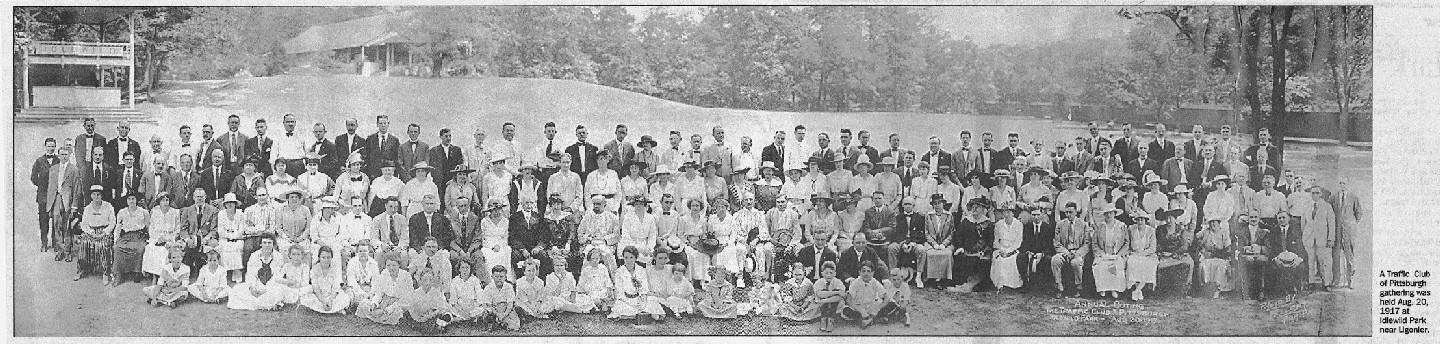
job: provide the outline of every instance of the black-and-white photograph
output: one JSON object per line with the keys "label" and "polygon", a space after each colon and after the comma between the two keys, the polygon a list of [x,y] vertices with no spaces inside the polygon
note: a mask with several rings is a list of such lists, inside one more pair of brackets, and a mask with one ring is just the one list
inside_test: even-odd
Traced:
{"label": "black-and-white photograph", "polygon": [[13,7],[12,223],[14,336],[1111,336],[1371,336],[1373,324],[1372,185],[1372,6],[810,6]]}

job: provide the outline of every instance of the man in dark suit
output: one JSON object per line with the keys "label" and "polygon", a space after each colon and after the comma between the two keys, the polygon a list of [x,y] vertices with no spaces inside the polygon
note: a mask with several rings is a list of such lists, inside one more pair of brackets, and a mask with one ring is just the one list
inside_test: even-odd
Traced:
{"label": "man in dark suit", "polygon": [[250,138],[245,141],[245,150],[247,155],[244,159],[252,158],[257,160],[257,170],[261,173],[267,175],[271,173],[273,165],[272,155],[272,151],[274,140],[264,135],[268,126],[264,118],[256,120],[255,124],[256,136]]}
{"label": "man in dark suit", "polygon": [[997,152],[997,159],[999,163],[1002,163],[1001,168],[1005,168],[1008,169],[1018,159],[1024,159],[1028,154],[1020,147],[1018,145],[1020,141],[1019,134],[1015,132],[1011,132],[1007,134],[1007,146],[1001,150]]}
{"label": "man in dark suit", "polygon": [[105,163],[113,166],[119,164],[119,160],[122,159],[125,153],[130,153],[139,158],[141,151],[141,147],[139,142],[129,138],[128,135],[130,131],[130,124],[126,121],[121,121],[117,126],[117,130],[118,136],[107,142],[105,152],[107,160]]}
{"label": "man in dark suit", "polygon": [[[91,161],[93,149],[96,147],[105,147],[108,143],[107,138],[100,134],[96,133],[96,119],[87,117],[83,119],[83,126],[85,133],[75,137],[74,142],[74,149],[72,153],[77,158],[75,162],[79,165],[89,165]],[[89,189],[86,185],[85,189]]]}
{"label": "man in dark suit", "polygon": [[[388,132],[390,121],[388,115],[378,115],[377,120],[377,132],[368,136],[365,140],[364,146],[360,152],[364,161],[372,162],[391,161],[398,161],[400,149],[400,140]],[[372,180],[380,176],[380,163],[370,163],[365,166],[366,173]],[[417,240],[413,234],[411,240],[419,244],[411,247],[423,247],[423,235]],[[401,175],[397,168],[396,176]],[[337,149],[342,148],[337,145]]]}
{"label": "man in dark suit", "polygon": [[[182,208],[190,205],[193,200],[193,192],[200,188],[202,176],[195,168],[195,158],[187,154],[183,154],[178,158],[179,164],[173,173],[171,187],[169,191],[172,196],[171,205],[175,208]],[[217,149],[212,153],[217,157],[223,161],[224,152]]]}
{"label": "man in dark suit", "polygon": [[587,178],[589,172],[598,169],[596,158],[599,148],[596,146],[587,142],[588,136],[588,130],[582,125],[578,125],[575,132],[577,142],[566,148],[565,152],[571,156],[573,162],[570,166],[570,170],[580,175],[583,183]]}
{"label": "man in dark suit", "polygon": [[1169,159],[1163,162],[1159,174],[1163,179],[1167,181],[1165,190],[1173,189],[1177,185],[1187,184],[1187,187],[1196,187],[1197,183],[1191,183],[1197,179],[1193,176],[1197,174],[1194,161],[1185,158],[1184,146],[1176,146],[1177,152]]}
{"label": "man in dark suit", "polygon": [[[190,154],[196,167],[206,167],[213,163],[210,152],[219,148],[217,141],[214,136],[214,130],[213,126],[209,124],[202,125],[202,140],[195,144],[195,148]],[[188,194],[182,195],[177,195],[177,199],[189,199]],[[177,153],[176,160],[176,165],[179,165]],[[221,163],[224,163],[222,153],[222,158]]]}
{"label": "man in dark suit", "polygon": [[[174,180],[174,170],[167,168],[165,161],[156,161],[150,164],[152,167],[144,171],[143,176],[140,182],[140,193],[144,197],[140,199],[142,206],[148,209],[152,206],[155,199],[161,192],[168,192],[173,189],[172,184]],[[171,196],[172,201],[175,196]]]}
{"label": "man in dark suit", "polygon": [[[931,136],[929,139],[929,150],[920,156],[919,160],[928,163],[933,170],[938,170],[940,166],[950,166],[953,170],[954,166],[954,156],[941,149],[941,139],[937,136]],[[908,179],[901,179],[907,181]]]}
{"label": "man in dark suit", "polygon": [[[411,123],[406,129],[407,141],[401,144],[399,152],[399,168],[397,168],[397,176],[408,182],[413,175],[411,171],[412,167],[417,163],[423,161],[429,164],[429,154],[430,148],[428,144],[420,139],[421,129],[418,124]],[[448,174],[442,172],[440,175]],[[437,180],[438,177],[431,176]]]}
{"label": "man in dark suit", "polygon": [[976,159],[976,170],[987,173],[993,173],[996,169],[1008,168],[1008,161],[1000,161],[997,157],[998,153],[993,147],[994,140],[992,132],[984,132],[982,135],[982,145],[979,150]]}
{"label": "man in dark suit", "polygon": [[796,253],[796,260],[800,262],[808,271],[809,278],[813,280],[821,278],[821,267],[825,261],[837,261],[837,255],[835,251],[825,245],[827,239],[829,238],[822,234],[816,234]]}
{"label": "man in dark suit", "polygon": [[1185,157],[1193,161],[1198,161],[1200,154],[1200,148],[1205,145],[1203,125],[1196,125],[1192,126],[1191,140],[1186,141],[1183,145],[1185,149]]}
{"label": "man in dark suit", "polygon": [[1100,149],[1093,158],[1090,159],[1090,164],[1088,170],[1098,172],[1107,177],[1123,170],[1121,161],[1110,152],[1110,143],[1107,141],[1102,141],[1100,145]]}
{"label": "man in dark suit", "polygon": [[[859,277],[860,268],[863,262],[870,262],[873,264],[880,261],[879,255],[868,246],[866,235],[857,235],[852,236],[852,246],[841,253],[839,261],[837,264],[837,277],[848,284],[850,280]],[[877,239],[881,236],[877,235]]]}
{"label": "man in dark suit", "polygon": [[452,144],[452,134],[450,128],[442,128],[439,132],[440,144],[430,148],[428,159],[431,166],[436,168],[436,171],[446,171],[446,173],[439,173],[434,176],[437,186],[441,186],[440,189],[441,199],[447,199],[444,195],[444,187],[453,178],[453,174],[448,172],[452,170],[457,166],[464,164],[464,156],[460,147]]}
{"label": "man in dark suit", "polygon": [[1086,151],[1093,154],[1098,152],[1101,143],[1111,143],[1109,139],[1100,135],[1097,123],[1092,121],[1087,124],[1087,131],[1090,135],[1089,137],[1083,138],[1084,144],[1086,148]]}
{"label": "man in dark suit", "polygon": [[[1249,146],[1244,152],[1243,162],[1252,168],[1257,165],[1257,161],[1263,161],[1272,167],[1278,169],[1282,168],[1280,153],[1280,149],[1271,143],[1271,135],[1268,128],[1261,127],[1257,132],[1257,140],[1256,144]],[[1262,149],[1266,154],[1263,158],[1258,155]]]}
{"label": "man in dark suit", "polygon": [[[198,177],[193,182],[197,188],[205,190],[208,199],[221,199],[225,194],[230,193],[232,184],[238,171],[230,168],[228,164],[215,164],[201,171],[197,171]],[[221,156],[217,152],[216,157]]]}
{"label": "man in dark suit", "polygon": [[[1140,146],[1134,155],[1134,158],[1128,158],[1124,162],[1124,172],[1138,177],[1143,176],[1145,171],[1152,171],[1165,177],[1161,172],[1162,168],[1161,163],[1149,158],[1148,151],[1149,146]],[[1115,155],[1124,156],[1128,155],[1118,153]]]}
{"label": "man in dark suit", "polygon": [[326,137],[327,129],[325,125],[321,123],[314,123],[312,130],[313,138],[306,141],[305,148],[306,156],[314,155],[320,157],[319,166],[319,172],[328,176],[332,174],[338,175],[340,172],[340,162],[346,157],[335,154],[335,144]]}
{"label": "man in dark suit", "polygon": [[43,141],[44,153],[36,159],[32,165],[30,180],[36,189],[36,201],[42,252],[48,251],[49,247],[48,241],[50,224],[50,213],[47,207],[47,189],[50,184],[51,167],[59,163],[59,159],[56,154],[57,144],[56,140],[50,136]]}
{"label": "man in dark suit", "polygon": [[1142,139],[1133,135],[1132,125],[1127,122],[1122,125],[1122,137],[1114,141],[1113,153],[1121,156],[1124,161],[1129,161],[1138,159],[1137,155],[1141,144]]}
{"label": "man in dark suit", "polygon": [[[85,166],[76,166],[81,168],[80,173],[82,184],[78,186],[83,190],[88,190],[90,186],[97,185],[101,185],[104,189],[102,192],[102,199],[108,202],[112,201],[115,191],[114,182],[120,180],[115,175],[115,166],[105,163],[105,148],[101,146],[92,147],[90,162]],[[83,200],[79,206],[83,207]]]}
{"label": "man in dark suit", "polygon": [[1260,218],[1241,213],[1240,218],[1241,227],[1232,232],[1232,241],[1238,252],[1237,258],[1241,271],[1237,274],[1241,291],[1245,298],[1264,301],[1264,278],[1270,265],[1268,251],[1269,231],[1260,224]]}
{"label": "man in dark suit", "polygon": [[241,166],[241,162],[249,156],[249,152],[246,149],[246,142],[250,141],[246,135],[239,133],[239,128],[241,121],[239,116],[232,114],[227,119],[227,123],[229,131],[216,139],[215,146],[224,150],[226,163],[231,170],[238,170]]}
{"label": "man in dark suit", "polygon": [[547,274],[553,270],[553,265],[548,260],[549,255],[544,253],[545,248],[544,244],[551,238],[551,234],[544,218],[538,210],[538,205],[535,201],[522,201],[519,210],[512,213],[509,217],[509,245],[512,250],[512,261],[518,264],[523,262],[523,257],[529,256],[544,260],[539,268],[541,274]]}
{"label": "man in dark suit", "polygon": [[439,202],[435,198],[427,196],[423,201],[424,210],[411,216],[408,224],[410,243],[411,247],[423,247],[426,237],[435,237],[438,245],[448,248],[456,237],[449,220],[439,212]]}
{"label": "man in dark suit", "polygon": [[886,261],[889,268],[902,268],[906,273],[913,272],[915,265],[916,255],[921,253],[918,247],[926,243],[925,233],[926,229],[925,215],[915,211],[915,202],[924,202],[928,200],[907,198],[901,202],[901,212],[895,216],[893,228],[887,234],[889,244],[886,251],[887,255],[883,257]]}
{"label": "man in dark suit", "polygon": [[611,158],[608,164],[609,168],[616,171],[618,176],[622,178],[626,177],[629,172],[627,166],[634,159],[636,151],[634,145],[624,141],[628,134],[628,129],[625,125],[621,124],[616,126],[615,131],[615,139],[604,144],[603,149],[609,152]]}
{"label": "man in dark suit", "polygon": [[1151,158],[1157,161],[1164,161],[1174,156],[1175,150],[1175,143],[1166,137],[1166,130],[1164,124],[1155,124],[1155,140],[1150,143],[1149,152]]}
{"label": "man in dark suit", "polygon": [[[854,166],[855,162],[859,161],[861,156],[867,157],[869,161],[874,162],[880,161],[881,158],[877,149],[869,144],[871,136],[870,132],[866,130],[862,130],[857,133],[859,145],[851,149],[851,153],[847,160],[848,166]],[[783,168],[783,165],[777,165],[778,168]],[[904,180],[908,183],[908,179]]]}
{"label": "man in dark suit", "polygon": [[773,162],[776,167],[780,169],[784,169],[788,170],[788,166],[784,165],[785,161],[785,145],[786,135],[785,131],[775,131],[774,141],[772,144],[762,148],[761,157],[762,162],[768,161]]}
{"label": "man in dark suit", "polygon": [[830,139],[828,134],[822,132],[817,135],[817,140],[818,148],[812,156],[820,158],[819,167],[822,172],[828,173],[835,170],[840,167],[833,163],[837,160],[835,150],[829,147]]}
{"label": "man in dark suit", "polygon": [[1277,225],[1269,230],[1267,246],[1268,255],[1271,261],[1270,268],[1273,273],[1269,273],[1265,282],[1266,288],[1265,292],[1271,296],[1286,295],[1299,291],[1306,281],[1305,264],[1298,264],[1294,266],[1286,267],[1276,258],[1283,252],[1291,252],[1300,257],[1306,257],[1303,239],[1300,224],[1300,216],[1291,216],[1283,209],[1277,216]]}
{"label": "man in dark suit", "polygon": [[1021,249],[1024,254],[1020,257],[1022,265],[1021,271],[1027,286],[1033,288],[1047,285],[1042,281],[1049,281],[1048,257],[1053,256],[1055,252],[1054,240],[1055,234],[1054,224],[1048,221],[1049,217],[1045,212],[1049,209],[1043,205],[1032,205],[1028,210],[1030,215],[1023,228]]}
{"label": "man in dark suit", "polygon": [[352,153],[359,152],[365,147],[366,138],[357,133],[358,127],[358,119],[350,118],[345,121],[346,132],[336,136],[333,140],[334,145],[331,150],[321,153],[324,157],[333,159],[335,166],[333,173],[327,172],[332,179],[337,178],[343,169],[342,165]]}

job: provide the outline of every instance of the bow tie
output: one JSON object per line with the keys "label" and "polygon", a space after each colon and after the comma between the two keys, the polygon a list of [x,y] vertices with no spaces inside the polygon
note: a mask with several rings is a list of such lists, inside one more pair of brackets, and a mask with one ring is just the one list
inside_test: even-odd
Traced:
{"label": "bow tie", "polygon": [[361,177],[351,177],[350,180],[355,181],[361,181],[363,180],[363,176]]}
{"label": "bow tie", "polygon": [[292,133],[286,133],[286,136],[288,137],[292,137],[295,135]]}
{"label": "bow tie", "polygon": [[671,215],[671,212],[667,211],[662,213],[664,214],[662,215]]}

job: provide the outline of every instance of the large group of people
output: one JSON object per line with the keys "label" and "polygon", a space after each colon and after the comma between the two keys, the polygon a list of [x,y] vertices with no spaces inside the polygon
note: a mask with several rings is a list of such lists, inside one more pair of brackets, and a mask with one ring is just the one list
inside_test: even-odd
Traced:
{"label": "large group of people", "polygon": [[476,128],[472,145],[455,144],[450,128],[438,128],[438,142],[426,143],[419,124],[408,124],[401,138],[391,133],[388,116],[376,117],[376,133],[361,135],[356,118],[345,121],[345,132],[331,138],[322,122],[301,133],[294,115],[283,116],[283,132],[271,135],[264,119],[253,120],[253,132],[241,133],[242,118],[232,114],[218,136],[211,125],[179,127],[177,141],[154,135],[146,146],[129,137],[129,124],[119,123],[113,140],[96,133],[96,120],[85,118],[79,137],[45,140],[45,152],[34,164],[31,178],[38,190],[40,246],[57,260],[76,263],[75,281],[97,273],[107,285],[143,280],[150,304],[174,306],[191,299],[239,310],[275,310],[295,304],[321,313],[351,314],[391,326],[407,318],[430,332],[466,321],[505,329],[560,313],[596,313],[640,323],[697,315],[705,317],[773,316],[820,323],[827,332],[839,321],[908,323],[911,287],[966,293],[979,291],[1055,293],[1056,297],[1144,298],[1144,292],[1167,288],[1181,294],[1216,298],[1235,289],[1246,299],[1288,295],[1303,290],[1348,289],[1362,202],[1339,180],[1329,191],[1280,166],[1280,153],[1263,127],[1249,146],[1224,127],[1210,136],[1198,124],[1183,143],[1158,123],[1150,136],[1123,124],[1118,137],[1090,123],[1088,136],[1022,145],[1020,133],[1006,133],[1003,148],[988,131],[972,146],[972,132],[959,131],[959,145],[949,149],[934,135],[923,149],[905,149],[900,134],[889,133],[883,147],[870,146],[871,132],[839,129],[837,146],[826,132],[809,137],[804,125],[774,132],[773,143],[756,148],[750,136],[727,142],[724,127],[713,127],[708,145],[700,133],[669,132],[666,147],[647,134],[631,144],[626,125],[615,125],[613,139],[595,146],[585,126],[575,126],[573,144],[558,143],[556,123],[545,124],[542,140],[520,144],[516,124],[501,124],[499,141]]}

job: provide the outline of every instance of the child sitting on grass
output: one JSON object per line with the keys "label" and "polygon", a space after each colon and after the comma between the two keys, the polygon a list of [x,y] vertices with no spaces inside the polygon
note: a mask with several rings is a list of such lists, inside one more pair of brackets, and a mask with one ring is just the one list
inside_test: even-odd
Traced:
{"label": "child sitting on grass", "polygon": [[588,251],[587,257],[582,268],[578,286],[581,295],[593,302],[594,310],[605,313],[609,312],[614,288],[609,269],[602,262],[604,258],[603,251],[597,248]]}
{"label": "child sitting on grass", "polygon": [[224,269],[219,262],[219,252],[215,250],[208,250],[205,252],[207,264],[201,267],[195,282],[187,286],[189,293],[197,299],[206,303],[220,303],[227,299],[231,289],[227,281],[228,270]]}
{"label": "child sitting on grass", "polygon": [[594,302],[587,296],[580,293],[577,287],[577,283],[572,273],[566,270],[567,262],[563,259],[553,259],[554,270],[546,277],[545,284],[547,289],[545,302],[541,304],[540,311],[546,314],[561,311],[575,313],[588,313],[594,306]]}
{"label": "child sitting on grass", "polygon": [[548,319],[549,317],[541,306],[545,299],[545,292],[546,288],[545,281],[539,276],[540,264],[538,259],[530,258],[523,263],[524,272],[524,276],[517,280],[515,284],[516,292],[516,308],[525,315],[540,319]]}
{"label": "child sitting on grass", "polygon": [[456,312],[456,321],[471,320],[479,311],[479,294],[483,288],[479,278],[472,274],[473,267],[466,261],[460,261],[458,265],[459,275],[450,279],[446,293],[448,302]]}
{"label": "child sitting on grass", "polygon": [[415,284],[409,272],[401,268],[402,264],[400,260],[403,253],[393,252],[386,254],[384,260],[385,268],[374,280],[372,292],[367,299],[360,301],[356,312],[358,316],[380,323],[390,325],[397,325],[404,312],[400,300],[401,296],[408,295]]}
{"label": "child sitting on grass", "polygon": [[813,286],[816,302],[819,306],[819,315],[822,322],[821,331],[826,332],[832,331],[836,314],[841,304],[845,301],[846,295],[845,283],[836,277],[836,265],[834,261],[825,261],[821,267],[821,278],[814,282]]}
{"label": "child sitting on grass", "polygon": [[689,314],[694,312],[693,301],[695,290],[693,285],[690,281],[687,268],[684,264],[672,264],[670,270],[670,274],[667,278],[665,295],[660,302],[665,309],[671,313],[678,319],[683,319],[683,314]]}
{"label": "child sitting on grass", "polygon": [[492,327],[499,327],[514,330],[519,329],[520,321],[514,306],[516,300],[514,286],[507,279],[508,273],[506,268],[502,265],[495,265],[490,270],[492,281],[484,290],[482,297],[489,301],[489,311],[484,320],[488,320]]}
{"label": "child sitting on grass", "polygon": [[147,297],[151,305],[156,306],[163,304],[173,308],[188,297],[186,285],[190,274],[190,268],[182,263],[183,251],[175,250],[169,250],[168,263],[159,269],[157,284],[143,288],[143,292]]}
{"label": "child sitting on grass", "polygon": [[893,267],[890,271],[890,278],[885,281],[885,303],[878,313],[877,317],[886,321],[902,320],[905,326],[910,326],[910,319],[908,309],[911,305],[912,295],[910,284],[915,275],[910,272]]}
{"label": "child sitting on grass", "polygon": [[724,267],[718,266],[710,266],[709,271],[710,280],[703,285],[704,292],[699,303],[695,306],[702,315],[708,318],[719,319],[732,319],[738,317],[738,309],[737,304],[733,297],[734,286],[730,282]]}

